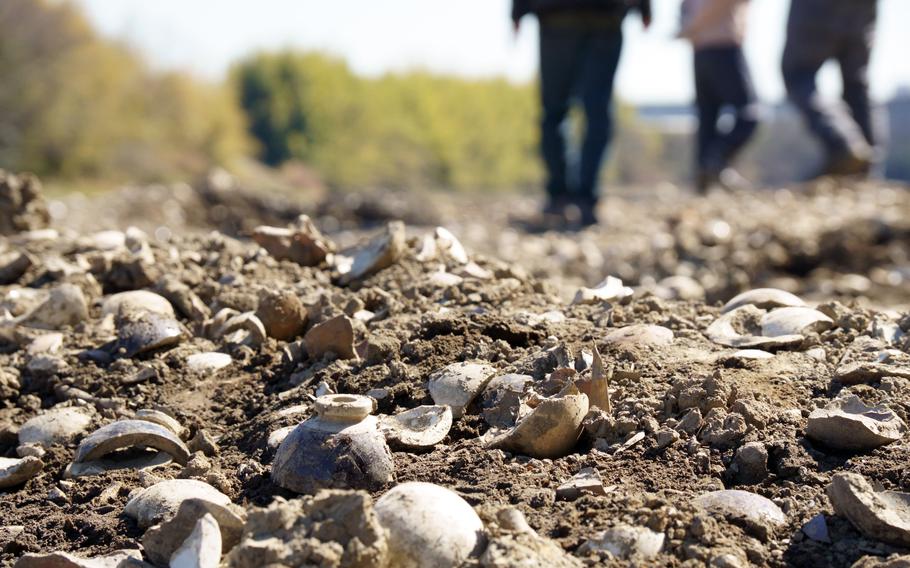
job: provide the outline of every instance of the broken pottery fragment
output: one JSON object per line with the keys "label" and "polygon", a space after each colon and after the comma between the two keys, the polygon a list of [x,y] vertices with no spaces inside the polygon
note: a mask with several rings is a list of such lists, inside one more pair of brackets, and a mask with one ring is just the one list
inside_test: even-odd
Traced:
{"label": "broken pottery fragment", "polygon": [[771,349],[792,347],[800,345],[806,338],[801,334],[783,335],[772,337],[766,337],[762,336],[761,320],[767,313],[751,304],[747,304],[726,312],[709,325],[705,332],[708,338],[718,344],[730,347],[741,348]]}
{"label": "broken pottery fragment", "polygon": [[892,411],[884,406],[867,406],[857,395],[850,395],[833,401],[824,408],[815,410],[809,415],[806,431],[808,437],[834,449],[861,451],[868,450],[900,440],[905,435],[907,428],[903,421]]}
{"label": "broken pottery fragment", "polygon": [[176,310],[184,316],[196,322],[204,322],[211,314],[211,310],[188,285],[175,277],[165,275],[156,283],[156,288],[161,295],[167,299]]}
{"label": "broken pottery fragment", "polygon": [[32,456],[28,456],[20,459],[0,457],[0,490],[4,490],[8,488],[17,486],[27,481],[36,475],[43,469],[44,465],[41,459]]}
{"label": "broken pottery fragment", "polygon": [[830,536],[825,516],[822,512],[813,517],[803,525],[801,529],[804,534],[811,539],[820,542],[827,543],[831,543]]}
{"label": "broken pottery fragment", "polygon": [[393,221],[388,223],[384,231],[374,237],[366,243],[348,252],[336,255],[336,269],[340,275],[340,280],[343,285],[367,277],[396,263],[403,255],[406,249],[405,226],[401,221]]}
{"label": "broken pottery fragment", "polygon": [[377,417],[369,415],[375,408],[375,401],[368,397],[357,395],[335,394],[318,397],[315,403],[317,415],[301,423],[281,442],[272,465],[272,478],[275,483],[296,493],[311,494],[323,488],[353,488],[375,490],[380,489],[392,480],[393,468],[391,453],[379,428]]}
{"label": "broken pottery fragment", "polygon": [[447,405],[451,407],[454,418],[460,418],[463,414],[465,409],[484,388],[496,372],[495,368],[487,364],[471,362],[460,362],[451,364],[431,374],[428,381],[428,389],[436,405]]}
{"label": "broken pottery fragment", "polygon": [[27,348],[28,355],[35,356],[57,353],[63,345],[64,335],[61,333],[54,332],[40,335],[31,341]]}
{"label": "broken pottery fragment", "polygon": [[645,527],[626,525],[618,525],[604,532],[596,538],[590,539],[580,547],[579,553],[587,555],[593,552],[607,552],[620,559],[628,559],[632,558],[651,559],[658,555],[663,547],[665,538],[663,533],[653,531]]}
{"label": "broken pottery fragment", "polygon": [[220,553],[227,553],[240,542],[246,517],[245,510],[233,504],[222,505],[209,500],[190,498],[181,502],[177,512],[172,518],[150,528],[145,533],[142,538],[143,547],[149,560],[155,564],[165,566],[175,551],[190,535],[194,530],[198,520],[205,516],[211,516],[217,523],[221,541]]}
{"label": "broken pottery fragment", "polygon": [[216,329],[214,334],[218,337],[224,337],[228,342],[238,344],[245,344],[257,348],[263,344],[267,339],[267,333],[263,324],[253,312],[246,312],[234,315],[231,315],[220,325]]}
{"label": "broken pottery fragment", "polygon": [[187,367],[190,371],[198,373],[214,372],[228,366],[232,363],[232,359],[229,354],[217,352],[203,352],[191,355],[186,359]]}
{"label": "broken pottery fragment", "polygon": [[515,426],[501,434],[494,433],[487,445],[492,448],[498,448],[538,458],[556,458],[565,456],[577,443],[583,428],[582,423],[589,409],[588,397],[573,386],[555,397],[540,399],[535,407],[528,412],[522,412]]}
{"label": "broken pottery fragment", "polygon": [[497,511],[497,519],[500,532],[492,537],[479,561],[481,568],[514,568],[522,566],[556,568],[579,568],[583,565],[580,560],[566,553],[556,542],[538,535],[528,524],[522,513],[517,508],[509,507]]}
{"label": "broken pottery fragment", "polygon": [[606,495],[606,491],[599,473],[593,468],[583,468],[581,471],[556,489],[556,496],[558,498],[570,501],[577,499],[583,494],[596,495]]}
{"label": "broken pottery fragment", "polygon": [[449,432],[453,420],[451,407],[426,405],[414,408],[392,416],[383,415],[379,417],[380,423],[380,428],[388,441],[401,446],[412,448],[429,448],[441,442]]}
{"label": "broken pottery fragment", "polygon": [[897,546],[906,547],[910,546],[910,494],[890,491],[875,491],[872,485],[860,474],[849,472],[841,472],[834,475],[826,491],[829,499],[837,514],[846,518],[866,537],[878,540]]}
{"label": "broken pottery fragment", "polygon": [[445,257],[458,264],[464,265],[469,262],[468,256],[463,246],[457,238],[447,229],[443,227],[437,227],[434,232],[435,241],[437,246],[437,250]]}
{"label": "broken pottery fragment", "polygon": [[173,479],[159,482],[149,487],[140,490],[131,496],[124,509],[124,514],[136,520],[139,527],[144,529],[156,524],[172,519],[178,512],[183,502],[192,499],[203,500],[226,508],[231,502],[228,497],[207,483],[191,479]]}
{"label": "broken pottery fragment", "polygon": [[346,315],[339,315],[311,328],[304,337],[304,344],[310,359],[320,359],[328,353],[333,353],[340,359],[357,359],[357,354],[354,347],[354,331],[352,322]]}
{"label": "broken pottery fragment", "polygon": [[113,294],[105,299],[102,303],[101,308],[102,317],[110,315],[117,316],[126,312],[154,313],[172,319],[176,317],[171,303],[164,297],[152,292],[144,290],[136,290]]}
{"label": "broken pottery fragment", "polygon": [[389,565],[403,568],[421,568],[427,566],[457,566],[482,552],[485,542],[484,525],[471,506],[453,491],[430,483],[410,482],[396,486],[376,501],[375,508],[380,523],[388,532]]}
{"label": "broken pottery fragment", "polygon": [[183,543],[170,557],[169,568],[218,568],[220,562],[222,547],[221,535],[218,523],[212,515],[207,513],[198,519],[193,530]]}
{"label": "broken pottery fragment", "polygon": [[576,293],[572,303],[573,305],[584,304],[592,304],[617,300],[633,295],[633,289],[623,286],[622,280],[612,276],[607,276],[605,280],[592,288],[581,287]]}
{"label": "broken pottery fragment", "polygon": [[100,428],[87,437],[83,439],[78,448],[73,463],[78,464],[98,460],[115,451],[135,446],[153,448],[169,455],[181,465],[185,465],[190,453],[185,444],[170,430],[158,424],[142,420],[121,420],[109,424]]}
{"label": "broken pottery fragment", "polygon": [[316,266],[325,260],[328,254],[334,250],[333,244],[320,233],[308,216],[302,214],[294,224],[287,228],[263,226],[256,227],[251,235],[254,241],[262,247],[273,257],[278,260],[288,260],[304,266]]}
{"label": "broken pottery fragment", "polygon": [[761,524],[781,525],[786,522],[786,516],[778,506],[770,500],[758,494],[741,490],[720,490],[702,494],[694,499],[694,504],[708,511],[736,519],[742,519],[750,523]]}
{"label": "broken pottery fragment", "polygon": [[20,319],[19,323],[27,327],[46,329],[59,329],[66,326],[73,326],[88,319],[88,306],[82,289],[72,284],[64,283],[52,289],[46,300]]}
{"label": "broken pottery fragment", "polygon": [[140,354],[159,349],[176,345],[182,340],[183,331],[179,323],[174,319],[154,313],[140,313],[131,312],[122,315],[118,320],[117,325],[118,349],[125,351],[125,356],[130,358]]}
{"label": "broken pottery fragment", "polygon": [[761,309],[768,309],[782,307],[804,307],[805,303],[798,297],[790,293],[783,290],[772,288],[758,288],[741,293],[730,300],[723,306],[721,313],[727,313],[745,305],[752,305]]}
{"label": "broken pottery fragment", "polygon": [[763,316],[761,322],[762,336],[769,337],[775,337],[791,335],[800,335],[813,332],[818,333],[832,328],[834,324],[833,320],[820,311],[805,307],[786,307],[772,310]]}
{"label": "broken pottery fragment", "polygon": [[506,374],[497,376],[491,379],[483,391],[480,404],[484,420],[490,425],[497,428],[508,428],[514,424],[518,416],[522,398],[527,389],[534,381],[530,375],[514,374]]}
{"label": "broken pottery fragment", "polygon": [[607,334],[604,338],[604,342],[625,345],[666,345],[672,343],[674,336],[672,330],[661,326],[640,324],[635,324],[625,327],[616,329]]}
{"label": "broken pottery fragment", "polygon": [[580,391],[588,396],[590,406],[595,406],[603,410],[608,413],[612,413],[612,408],[609,395],[609,383],[612,376],[612,366],[609,371],[605,371],[603,361],[601,356],[595,345],[593,348],[593,361],[591,367],[591,371],[590,378],[583,378],[576,380],[576,385]]}
{"label": "broken pottery fragment", "polygon": [[743,361],[769,359],[776,357],[773,353],[758,349],[743,349],[735,352],[728,357],[731,359]]}
{"label": "broken pottery fragment", "polygon": [[48,410],[24,423],[19,430],[19,445],[35,445],[47,448],[59,444],[65,444],[73,440],[85,431],[91,423],[93,414],[90,408],[74,406],[62,407],[58,406]]}
{"label": "broken pottery fragment", "polygon": [[101,556],[90,558],[84,558],[65,552],[54,552],[45,554],[31,553],[25,554],[14,564],[14,568],[120,568],[130,566],[149,566],[142,562],[141,550],[135,549],[123,549]]}
{"label": "broken pottery fragment", "polygon": [[150,409],[141,409],[135,412],[135,420],[142,420],[157,424],[166,428],[179,437],[183,435],[184,429],[178,421],[170,415],[162,411]]}

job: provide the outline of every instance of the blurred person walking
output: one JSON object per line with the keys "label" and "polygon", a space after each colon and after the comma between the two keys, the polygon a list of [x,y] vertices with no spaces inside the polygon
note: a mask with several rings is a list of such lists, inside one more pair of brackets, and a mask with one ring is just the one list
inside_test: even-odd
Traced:
{"label": "blurred person walking", "polygon": [[[696,137],[696,190],[703,195],[716,183],[727,189],[742,189],[748,184],[729,164],[752,137],[758,123],[758,105],[749,70],[742,48],[745,35],[748,6],[748,0],[683,0],[681,12],[681,28],[679,36],[690,41],[694,51],[694,78],[699,124]],[[719,120],[724,109],[732,110],[732,124],[722,129]]]}
{"label": "blurred person walking", "polygon": [[[875,160],[880,158],[877,148],[878,140],[875,130],[869,96],[868,68],[873,44],[877,14],[877,0],[791,0],[787,31],[787,38],[782,59],[782,71],[789,98],[801,111],[809,128],[824,147],[825,159],[816,177],[827,175],[865,175],[869,173]],[[822,101],[816,86],[816,74],[825,62],[832,59],[838,62],[842,76],[843,98],[850,113]]]}
{"label": "blurred person walking", "polygon": [[[651,0],[513,0],[512,19],[517,33],[521,18],[528,14],[536,14],[540,24],[540,94],[542,107],[541,126],[541,151],[547,172],[547,201],[543,210],[545,223],[576,223],[583,226],[597,224],[598,181],[602,163],[612,135],[612,98],[614,79],[623,46],[622,23],[630,9],[639,10],[646,29],[651,23]],[[566,141],[563,128],[573,98],[577,99],[584,111],[585,129],[577,170],[569,170],[566,154]]]}

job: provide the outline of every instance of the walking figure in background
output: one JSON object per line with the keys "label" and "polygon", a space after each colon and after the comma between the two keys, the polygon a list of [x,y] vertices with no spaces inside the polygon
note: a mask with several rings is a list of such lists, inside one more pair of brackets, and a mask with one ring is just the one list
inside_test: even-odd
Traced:
{"label": "walking figure in background", "polygon": [[[758,123],[758,105],[749,70],[742,48],[745,34],[748,8],[748,0],[684,0],[682,5],[680,37],[690,40],[694,49],[694,78],[699,125],[697,133],[696,170],[696,190],[704,195],[716,183],[727,189],[744,189],[747,183],[729,164],[752,137]],[[724,128],[719,119],[726,108],[732,111],[732,122]]]}
{"label": "walking figure in background", "polygon": [[[651,24],[650,0],[513,0],[512,19],[517,33],[521,17],[531,13],[537,15],[540,25],[540,90],[542,106],[541,127],[541,149],[547,172],[547,201],[543,211],[545,223],[572,223],[584,226],[596,224],[597,188],[601,165],[612,135],[612,97],[614,80],[623,44],[621,25],[630,8],[638,9],[646,28]],[[568,168],[563,128],[573,97],[582,105],[585,117],[585,131],[577,170]]]}
{"label": "walking figure in background", "polygon": [[[808,126],[824,147],[825,157],[822,168],[815,177],[827,175],[868,175],[874,162],[880,158],[869,95],[868,67],[874,39],[878,0],[791,0],[787,30],[787,39],[782,60],[782,71],[789,98],[803,114]],[[843,81],[843,99],[849,110],[849,115],[837,107],[825,105],[819,96],[816,85],[816,74],[825,62],[832,59],[836,60],[840,68]]]}

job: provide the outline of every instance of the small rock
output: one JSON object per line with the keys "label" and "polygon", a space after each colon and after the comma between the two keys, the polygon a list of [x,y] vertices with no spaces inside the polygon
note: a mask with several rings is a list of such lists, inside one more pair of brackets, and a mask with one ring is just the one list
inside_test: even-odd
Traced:
{"label": "small rock", "polygon": [[217,352],[204,352],[191,355],[186,360],[187,367],[191,372],[202,373],[214,372],[228,366],[232,363],[232,359],[229,354]]}
{"label": "small rock", "polygon": [[740,447],[736,452],[734,459],[728,471],[728,473],[735,483],[742,484],[752,484],[759,483],[767,477],[768,473],[768,452],[764,445],[760,442],[749,442]]}
{"label": "small rock", "polygon": [[362,279],[394,264],[402,257],[407,247],[404,222],[394,221],[387,224],[384,232],[374,237],[367,243],[347,253],[336,255],[336,268],[341,276],[341,283],[345,284]]}
{"label": "small rock", "polygon": [[680,420],[676,427],[676,431],[684,432],[690,436],[695,434],[703,427],[703,421],[701,413],[698,408],[691,408]]}
{"label": "small rock", "polygon": [[680,434],[675,430],[667,428],[659,430],[656,434],[657,448],[662,449],[671,445],[680,439]]}
{"label": "small rock", "polygon": [[497,369],[482,363],[465,362],[452,364],[430,375],[428,383],[428,389],[436,405],[447,405],[451,407],[454,418],[460,418],[463,414],[465,409],[475,397],[487,384],[495,373]]}
{"label": "small rock", "polygon": [[141,490],[131,497],[124,509],[124,514],[136,520],[140,528],[147,528],[157,523],[166,521],[174,517],[180,508],[183,502],[189,499],[200,499],[224,507],[228,506],[231,502],[228,497],[210,485],[201,481],[189,479],[174,479],[159,482],[147,488]]}
{"label": "small rock", "polygon": [[304,337],[304,343],[308,354],[311,359],[320,359],[328,353],[333,353],[341,359],[356,359],[357,355],[354,348],[354,331],[352,321],[346,316],[340,315],[319,324],[310,329]]}
{"label": "small rock", "polygon": [[827,543],[831,543],[829,532],[824,514],[820,513],[813,517],[802,526],[802,532],[811,539],[820,542]]}
{"label": "small rock", "polygon": [[426,566],[457,566],[468,559],[481,553],[485,544],[484,525],[471,506],[455,493],[438,485],[419,482],[409,482],[394,487],[376,502],[375,509],[380,523],[388,534],[389,565],[404,568],[420,568]]}
{"label": "small rock", "polygon": [[220,452],[219,448],[215,439],[204,429],[199,429],[197,430],[195,435],[188,445],[188,449],[193,452],[201,452],[208,457],[217,456]]}
{"label": "small rock", "polygon": [[716,513],[735,521],[741,521],[751,530],[757,533],[763,539],[767,539],[771,531],[775,528],[783,525],[786,521],[786,516],[780,508],[770,500],[755,493],[739,490],[720,490],[702,494],[694,499],[694,504],[710,512]]}
{"label": "small rock", "polygon": [[667,345],[673,342],[674,336],[673,331],[665,327],[654,325],[634,324],[610,332],[604,337],[604,341],[608,343],[635,345],[652,345],[656,346]]}
{"label": "small rock", "polygon": [[586,304],[592,304],[617,300],[633,295],[633,289],[623,286],[622,280],[612,276],[607,276],[606,279],[593,288],[588,288],[582,287],[576,293],[572,303],[573,305]]}
{"label": "small rock", "polygon": [[74,326],[88,319],[88,306],[82,289],[75,285],[66,283],[52,289],[47,299],[22,318],[20,323],[28,327],[57,330],[67,326]]}
{"label": "small rock", "polygon": [[628,559],[637,557],[643,559],[651,559],[657,556],[663,547],[665,538],[665,534],[656,532],[644,527],[625,525],[618,525],[604,532],[600,536],[587,540],[579,549],[579,554],[587,554],[601,552],[605,552],[622,559]]}
{"label": "small rock", "polygon": [[260,297],[256,315],[261,321],[268,335],[276,339],[284,341],[292,340],[302,334],[307,324],[307,312],[297,295],[291,290],[265,290]]}
{"label": "small rock", "polygon": [[827,494],[836,513],[848,519],[864,536],[902,547],[910,547],[910,494],[888,491],[875,491],[870,483],[861,475],[850,472],[842,472],[834,475],[827,489]]}
{"label": "small rock", "polygon": [[900,440],[905,435],[907,428],[903,421],[891,410],[883,406],[868,406],[854,394],[832,401],[826,408],[814,410],[809,416],[806,431],[808,437],[836,449],[859,451],[868,450]]}
{"label": "small rock", "polygon": [[194,531],[198,520],[205,516],[210,516],[216,521],[220,532],[221,546],[219,553],[227,553],[240,542],[244,526],[246,514],[240,507],[233,505],[222,505],[202,499],[192,499],[183,500],[175,516],[162,523],[149,528],[142,537],[142,543],[146,554],[153,563],[165,566],[176,550],[189,536]]}
{"label": "small rock", "polygon": [[133,290],[114,294],[106,298],[103,302],[101,308],[102,318],[109,315],[116,317],[128,312],[153,313],[172,319],[176,317],[173,307],[167,299],[155,293],[144,290]]}
{"label": "small rock", "polygon": [[91,424],[93,414],[90,409],[83,407],[66,406],[68,407],[56,406],[29,420],[20,427],[19,434],[19,443],[25,445],[35,445],[47,448],[60,444],[67,444],[82,434]]}
{"label": "small rock", "polygon": [[557,498],[569,501],[572,501],[584,494],[597,495],[606,495],[602,479],[597,471],[593,468],[583,468],[580,472],[564,483],[557,488],[556,493]]}
{"label": "small rock", "polygon": [[252,239],[277,260],[288,260],[304,266],[315,266],[323,262],[334,247],[331,242],[322,235],[307,216],[301,215],[291,227],[287,228],[260,226],[253,229]]}
{"label": "small rock", "polygon": [[27,353],[32,356],[46,355],[58,352],[62,347],[64,337],[62,333],[54,332],[40,335],[33,340],[27,348]]}
{"label": "small rock", "polygon": [[102,556],[90,558],[82,558],[66,552],[56,552],[44,554],[28,553],[24,555],[15,563],[14,568],[119,568],[129,566],[147,566],[142,561],[141,551],[137,549],[124,549]]}
{"label": "small rock", "polygon": [[5,489],[17,486],[27,481],[36,475],[43,469],[44,464],[40,458],[28,456],[19,459],[0,457],[0,489]]}
{"label": "small rock", "polygon": [[197,522],[192,532],[170,558],[169,568],[218,568],[220,562],[222,545],[219,527],[217,522],[211,514],[205,514]]}

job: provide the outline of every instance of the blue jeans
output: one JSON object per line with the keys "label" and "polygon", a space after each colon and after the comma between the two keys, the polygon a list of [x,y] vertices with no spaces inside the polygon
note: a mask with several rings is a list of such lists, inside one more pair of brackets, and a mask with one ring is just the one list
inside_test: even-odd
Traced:
{"label": "blue jeans", "polygon": [[[758,123],[758,112],[756,98],[745,57],[739,45],[696,49],[694,55],[696,101],[699,117],[699,124],[697,136],[697,166],[700,172],[717,174],[725,168],[751,137]],[[731,128],[721,131],[717,124],[723,109],[732,109],[734,121]]]}
{"label": "blue jeans", "polygon": [[[611,103],[614,79],[621,53],[623,38],[620,28],[605,27],[601,29],[576,25],[548,24],[544,18],[540,26],[540,83],[542,107],[541,132],[541,149],[548,176],[546,188],[551,200],[572,199],[594,203],[597,198],[597,184],[602,161],[612,133]],[[584,140],[582,144],[577,175],[569,176],[566,154],[566,143],[563,127],[573,97],[577,97],[583,108],[586,121]]]}

